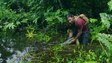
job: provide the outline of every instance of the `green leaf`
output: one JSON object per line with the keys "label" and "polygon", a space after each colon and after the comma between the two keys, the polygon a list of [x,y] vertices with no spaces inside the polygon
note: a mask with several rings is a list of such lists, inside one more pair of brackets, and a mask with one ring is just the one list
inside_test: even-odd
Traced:
{"label": "green leaf", "polygon": [[14,25],[14,23],[9,23],[5,25],[4,27],[5,31],[7,29],[13,29],[17,26]]}
{"label": "green leaf", "polygon": [[108,3],[108,5],[111,12],[112,10],[112,0],[110,0]]}
{"label": "green leaf", "polygon": [[96,19],[90,18],[89,21],[90,19],[90,23],[94,23],[98,20]]}
{"label": "green leaf", "polygon": [[105,34],[103,33],[99,33],[98,36],[97,40],[101,42],[110,50],[111,50],[112,46],[112,40],[111,42],[112,36],[112,35]]}
{"label": "green leaf", "polygon": [[32,21],[36,24],[39,18],[38,16],[35,20]]}
{"label": "green leaf", "polygon": [[24,19],[20,22],[24,23],[27,23],[28,19]]}
{"label": "green leaf", "polygon": [[97,63],[97,61],[86,61],[83,63]]}
{"label": "green leaf", "polygon": [[107,28],[107,30],[110,26],[110,22],[108,18],[107,19],[107,14],[105,13],[100,13],[101,20],[102,26],[103,28]]}

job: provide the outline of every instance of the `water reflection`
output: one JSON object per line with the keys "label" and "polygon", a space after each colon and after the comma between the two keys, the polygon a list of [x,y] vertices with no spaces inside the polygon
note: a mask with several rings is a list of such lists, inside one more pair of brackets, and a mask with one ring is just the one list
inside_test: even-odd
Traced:
{"label": "water reflection", "polygon": [[0,63],[20,63],[24,58],[26,61],[30,61],[31,58],[27,57],[26,56],[28,52],[32,50],[31,44],[30,46],[25,40],[15,39],[16,38],[11,39],[13,38],[3,38],[1,39],[0,40]]}
{"label": "water reflection", "polygon": [[27,47],[22,51],[18,51],[20,50],[15,51],[15,52],[12,56],[8,57],[6,61],[8,62],[6,63],[19,63],[24,61],[22,60],[26,60],[23,62],[28,61],[32,60],[31,59],[29,56],[27,57],[28,52],[31,51],[32,47]]}

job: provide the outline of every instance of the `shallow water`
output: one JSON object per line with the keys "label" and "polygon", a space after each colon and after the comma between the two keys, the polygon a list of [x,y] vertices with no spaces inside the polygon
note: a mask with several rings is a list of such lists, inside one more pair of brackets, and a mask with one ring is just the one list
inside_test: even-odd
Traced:
{"label": "shallow water", "polygon": [[[0,41],[0,63],[12,63],[12,61],[15,63],[19,63],[21,60],[22,62],[22,60],[29,51],[33,49],[33,48],[32,44],[28,45],[30,44],[24,40],[23,41],[23,37],[22,39],[18,38],[17,40],[17,38],[5,37],[3,38],[1,38]],[[24,58],[28,61],[30,61],[30,58]]]}

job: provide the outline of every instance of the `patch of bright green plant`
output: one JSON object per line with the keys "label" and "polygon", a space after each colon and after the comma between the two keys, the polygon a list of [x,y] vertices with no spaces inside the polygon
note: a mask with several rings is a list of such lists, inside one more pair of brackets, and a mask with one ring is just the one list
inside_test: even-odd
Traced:
{"label": "patch of bright green plant", "polygon": [[49,42],[51,38],[51,37],[43,33],[39,32],[40,33],[37,33],[36,37],[39,42]]}

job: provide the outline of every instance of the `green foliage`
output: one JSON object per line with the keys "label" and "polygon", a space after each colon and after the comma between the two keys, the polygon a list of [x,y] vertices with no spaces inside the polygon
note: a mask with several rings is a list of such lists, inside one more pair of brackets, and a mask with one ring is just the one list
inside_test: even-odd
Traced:
{"label": "green foliage", "polygon": [[15,27],[14,23],[8,23],[6,24],[5,22],[4,30],[9,29],[14,29]]}
{"label": "green foliage", "polygon": [[51,37],[43,33],[39,32],[39,34],[38,32],[36,37],[39,42],[49,42],[51,38]]}
{"label": "green foliage", "polygon": [[67,16],[67,11],[65,11],[58,9],[60,10],[58,10],[55,12],[50,12],[50,10],[46,10],[48,11],[43,15],[45,16],[45,20],[47,20],[49,25],[52,25],[62,23],[66,22],[65,18],[64,18],[66,14]]}
{"label": "green foliage", "polygon": [[83,62],[86,63],[98,63],[95,61],[85,61],[87,62]]}
{"label": "green foliage", "polygon": [[28,26],[27,29],[26,37],[29,39],[35,38],[36,34],[35,33],[35,29],[30,26]]}
{"label": "green foliage", "polygon": [[98,20],[96,19],[91,18],[89,19],[90,21],[89,22],[93,24]]}
{"label": "green foliage", "polygon": [[[111,22],[108,17],[108,14],[104,13],[100,13],[101,19],[101,21],[99,21],[96,19],[94,19],[90,18],[90,30],[92,37],[93,40],[96,40],[98,38],[98,34],[105,30],[108,30],[110,28]],[[98,23],[97,25],[95,24]]]}
{"label": "green foliage", "polygon": [[97,22],[99,21],[96,19],[90,18],[90,22],[88,23],[90,23],[89,27],[91,34],[92,41],[91,39],[92,42],[94,40],[98,37],[96,37],[98,33],[102,30],[101,26],[95,25],[96,21]]}
{"label": "green foliage", "polygon": [[108,29],[110,28],[110,24],[111,24],[107,16],[109,16],[105,13],[100,13],[101,20],[102,26],[105,30],[105,28]]}
{"label": "green foliage", "polygon": [[[101,46],[103,50],[107,56],[108,57],[110,58],[105,60],[107,61],[105,62],[109,62],[111,56],[112,48],[112,35],[111,34],[107,34],[103,31],[109,30],[107,29],[110,29],[111,23],[108,17],[108,14],[104,13],[100,13],[101,21],[98,21],[100,23],[99,25],[93,25],[93,27],[90,27],[92,37],[91,37],[93,42],[93,40],[98,40],[99,41]],[[91,23],[95,24],[97,21],[96,19],[90,19],[90,23]],[[104,44],[106,46],[106,50],[105,47],[103,47]],[[103,33],[102,34],[102,32],[103,32]],[[108,50],[110,51],[107,51]],[[103,45],[102,45],[102,44],[103,44]]]}
{"label": "green foliage", "polygon": [[[84,63],[82,62],[86,63],[90,63],[88,62],[95,63],[100,63],[105,62],[109,59],[104,52],[99,52],[102,50],[99,49],[98,51],[98,48],[94,48],[95,47],[99,45],[97,45],[92,48],[96,49],[94,50],[92,49],[86,50],[82,48],[79,49],[74,46],[73,45],[71,46],[67,46],[62,48],[59,48],[60,46],[54,46],[50,47],[50,49],[43,51],[42,51],[38,53],[31,53],[35,55],[35,54],[38,56],[35,57],[34,55],[33,58],[36,58],[37,61],[35,61],[35,59],[32,59],[32,63],[33,61],[34,60],[34,62],[38,62],[38,61],[44,63],[42,62],[56,63],[54,62],[59,63],[64,63],[62,62],[67,63]],[[56,48],[55,50],[53,49]],[[74,47],[74,49],[72,48]],[[57,49],[58,47],[59,49]]]}
{"label": "green foliage", "polygon": [[103,34],[99,33],[98,36],[98,40],[103,43],[106,47],[108,47],[109,50],[112,51],[112,35],[108,34],[101,33]]}
{"label": "green foliage", "polygon": [[112,9],[112,0],[110,0],[108,3],[108,5],[111,12]]}
{"label": "green foliage", "polygon": [[[107,14],[106,13],[103,13],[99,15],[101,16],[101,22],[102,24],[100,28],[102,28],[102,30],[101,31],[105,30],[105,29],[109,29],[110,28],[110,25],[111,23],[110,23],[109,19],[107,18]],[[109,43],[111,40],[110,38],[111,38],[111,35],[108,34],[107,36],[106,34],[98,34],[97,38],[99,39],[99,38],[102,39],[102,41],[101,41],[103,43],[105,42],[106,45],[108,47],[108,46],[111,47],[112,44],[109,45]],[[107,41],[106,39],[108,39]],[[100,30],[100,29],[97,29]],[[99,32],[100,33],[100,32]],[[103,40],[104,40],[104,41]],[[110,49],[110,48],[109,49]]]}

